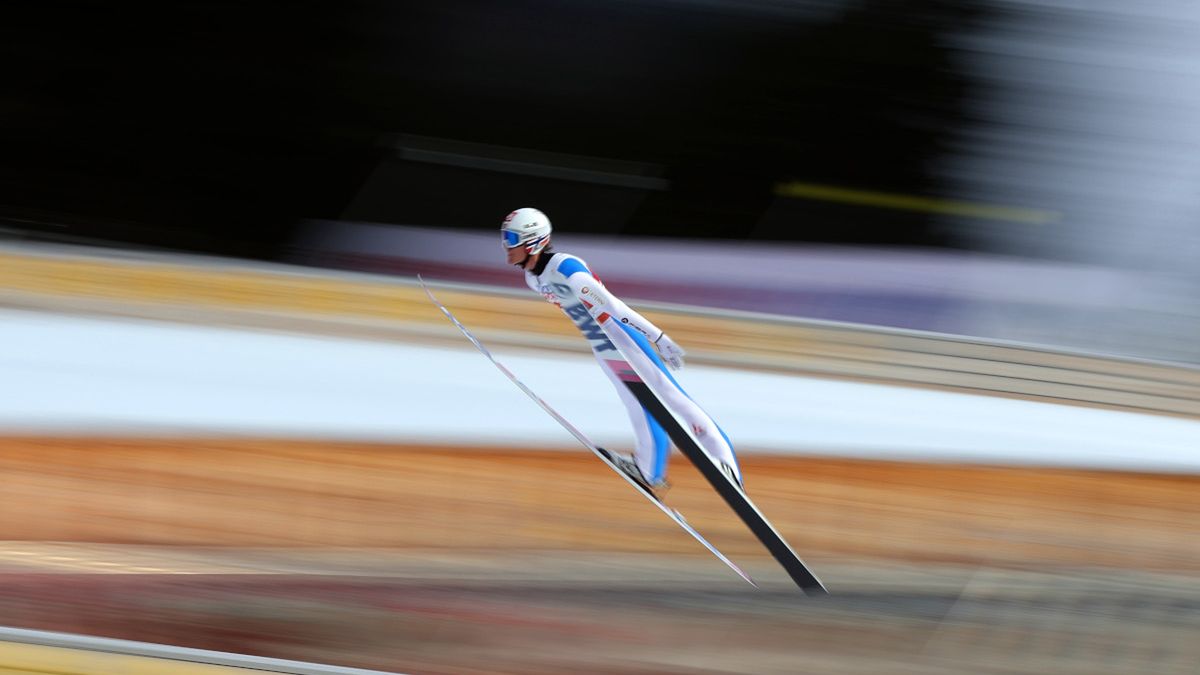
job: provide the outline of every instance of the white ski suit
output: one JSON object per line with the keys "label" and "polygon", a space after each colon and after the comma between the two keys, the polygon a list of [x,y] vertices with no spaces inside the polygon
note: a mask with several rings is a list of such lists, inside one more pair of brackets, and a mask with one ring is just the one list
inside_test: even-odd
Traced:
{"label": "white ski suit", "polygon": [[662,481],[666,475],[670,441],[661,421],[656,419],[639,401],[630,388],[643,381],[662,403],[678,425],[687,431],[707,454],[719,463],[729,466],[741,483],[741,473],[732,444],[714,420],[693,401],[670,374],[652,343],[663,335],[663,331],[611,294],[579,257],[548,250],[542,254],[550,256],[538,275],[526,269],[526,282],[530,288],[561,309],[574,323],[588,341],[598,362],[616,389],[635,431],[634,458],[644,477],[653,482]]}

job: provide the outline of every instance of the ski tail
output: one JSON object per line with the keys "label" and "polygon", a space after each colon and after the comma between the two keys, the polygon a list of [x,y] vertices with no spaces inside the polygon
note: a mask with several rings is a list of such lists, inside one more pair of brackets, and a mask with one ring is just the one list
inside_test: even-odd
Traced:
{"label": "ski tail", "polygon": [[628,386],[638,400],[660,420],[675,444],[692,462],[710,484],[771,554],[806,595],[813,596],[827,595],[828,591],[820,580],[790,546],[744,491],[739,483],[705,452],[685,428],[674,419],[646,384],[628,382]]}

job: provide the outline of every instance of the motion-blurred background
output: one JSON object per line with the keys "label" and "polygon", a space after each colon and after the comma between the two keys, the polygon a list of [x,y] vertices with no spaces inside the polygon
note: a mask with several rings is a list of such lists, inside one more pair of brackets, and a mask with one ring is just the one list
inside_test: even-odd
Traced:
{"label": "motion-blurred background", "polygon": [[[0,623],[404,672],[1196,672],[1200,604],[1197,476],[1200,452],[1200,9],[1186,2],[690,0],[223,3],[203,0],[148,8],[96,2],[46,2],[6,8],[0,47],[9,66],[0,97],[0,484]],[[600,442],[629,447],[622,412],[569,325],[504,266],[495,232],[501,217],[520,205],[548,212],[559,248],[584,256],[611,289],[661,322],[692,355],[682,383],[724,425],[743,454],[750,493],[833,590],[828,603],[806,602],[678,456],[671,502],[764,580],[764,593],[736,585],[529,404],[457,335],[413,284],[417,272],[538,391]]]}

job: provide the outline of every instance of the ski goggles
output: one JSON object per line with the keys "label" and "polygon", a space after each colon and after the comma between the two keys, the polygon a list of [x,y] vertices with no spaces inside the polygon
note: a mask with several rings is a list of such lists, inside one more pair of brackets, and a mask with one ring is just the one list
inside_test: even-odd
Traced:
{"label": "ski goggles", "polygon": [[501,230],[502,240],[506,248],[515,248],[521,244],[521,237],[519,233],[508,230]]}

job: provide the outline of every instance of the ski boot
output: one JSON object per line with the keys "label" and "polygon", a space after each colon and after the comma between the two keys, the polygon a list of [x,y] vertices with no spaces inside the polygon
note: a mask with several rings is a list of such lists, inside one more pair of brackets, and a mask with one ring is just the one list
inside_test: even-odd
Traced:
{"label": "ski boot", "polygon": [[670,485],[666,480],[650,481],[644,476],[634,460],[630,457],[614,453],[602,448],[597,448],[603,455],[625,474],[661,502],[662,496],[669,490]]}

